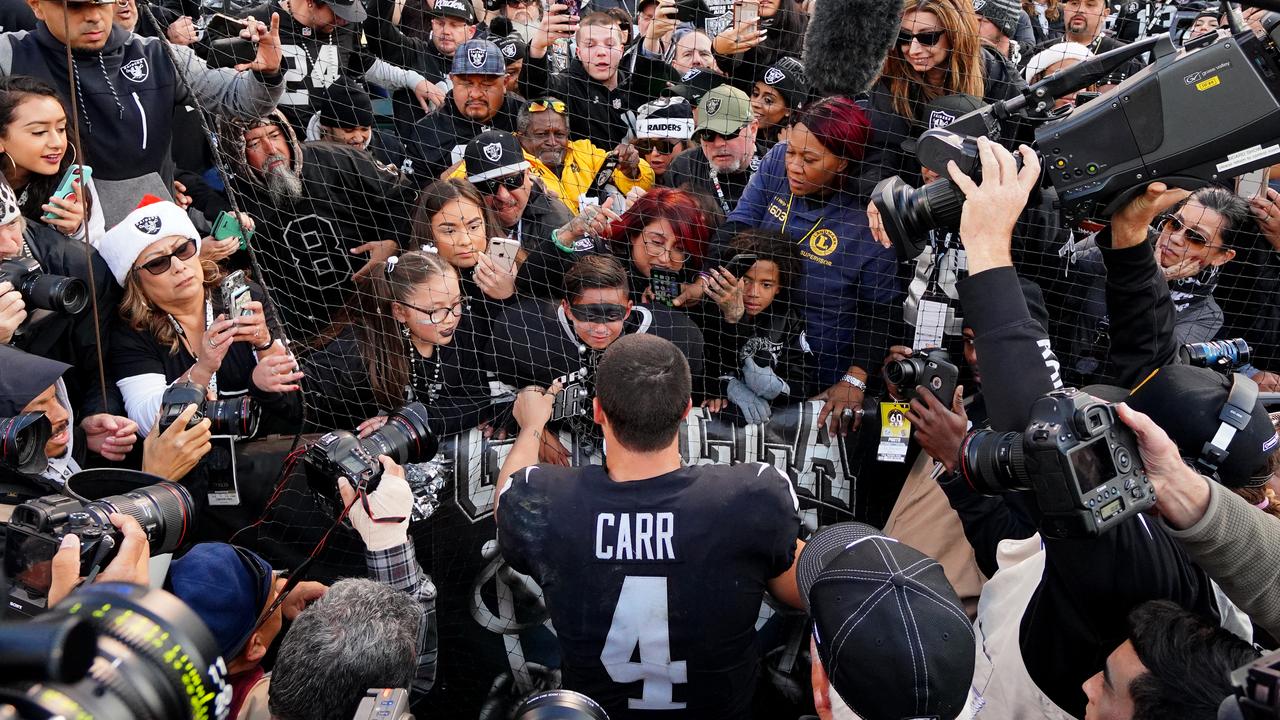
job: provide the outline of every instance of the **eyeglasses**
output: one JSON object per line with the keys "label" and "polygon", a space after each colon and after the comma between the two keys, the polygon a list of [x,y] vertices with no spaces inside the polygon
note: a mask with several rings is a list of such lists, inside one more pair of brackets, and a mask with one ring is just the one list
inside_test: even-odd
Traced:
{"label": "eyeglasses", "polygon": [[722,139],[727,142],[737,139],[740,135],[745,127],[741,128],[729,134],[723,134],[710,130],[703,130],[699,135],[699,139],[703,142],[713,143],[718,139]]}
{"label": "eyeglasses", "polygon": [[[1209,247],[1210,241],[1203,234],[1189,227],[1177,214],[1171,213],[1159,216],[1157,220],[1164,230],[1171,232],[1181,232],[1188,243],[1201,247]],[[1212,249],[1221,249],[1226,246],[1217,246]]]}
{"label": "eyeglasses", "polygon": [[454,303],[448,306],[429,310],[404,302],[399,302],[399,304],[412,309],[424,315],[424,320],[425,324],[436,325],[445,322],[450,316],[457,317],[461,317],[466,308],[467,302],[467,298],[464,296]]}
{"label": "eyeglasses", "polygon": [[898,36],[898,46],[910,46],[913,41],[919,42],[922,46],[929,47],[936,46],[946,34],[946,30],[940,30],[916,33],[910,33],[900,29]]}
{"label": "eyeglasses", "polygon": [[473,184],[482,195],[490,196],[498,194],[500,188],[506,188],[509,192],[513,192],[524,187],[526,179],[526,171],[521,171],[515,174],[479,181]]}
{"label": "eyeglasses", "polygon": [[666,236],[655,233],[645,232],[642,238],[642,242],[645,250],[649,256],[657,258],[667,255],[672,262],[681,263],[686,259],[686,253],[683,248],[671,247],[666,246],[669,240]]}
{"label": "eyeglasses", "polygon": [[173,258],[183,261],[190,259],[196,254],[197,247],[195,239],[189,239],[173,251],[167,254],[159,256],[134,268],[134,272],[144,269],[152,275],[162,275],[171,268]]}
{"label": "eyeglasses", "polygon": [[659,139],[641,139],[633,142],[632,145],[642,156],[646,156],[654,152],[665,155],[674,152],[680,141]]}
{"label": "eyeglasses", "polygon": [[618,322],[626,318],[627,310],[626,306],[615,304],[602,304],[572,304],[568,306],[569,312],[576,320],[587,323],[607,323]]}
{"label": "eyeglasses", "polygon": [[539,113],[547,111],[549,109],[558,114],[563,115],[567,114],[567,108],[564,102],[557,100],[540,99],[529,102],[527,106],[528,113]]}

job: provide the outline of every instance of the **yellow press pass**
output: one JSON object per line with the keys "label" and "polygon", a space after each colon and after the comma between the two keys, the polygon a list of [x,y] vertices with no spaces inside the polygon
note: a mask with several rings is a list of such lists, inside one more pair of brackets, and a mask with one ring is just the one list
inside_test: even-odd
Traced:
{"label": "yellow press pass", "polygon": [[880,439],[877,455],[877,460],[885,462],[905,462],[911,429],[911,424],[906,414],[910,409],[910,405],[906,403],[890,402],[881,402],[880,407]]}

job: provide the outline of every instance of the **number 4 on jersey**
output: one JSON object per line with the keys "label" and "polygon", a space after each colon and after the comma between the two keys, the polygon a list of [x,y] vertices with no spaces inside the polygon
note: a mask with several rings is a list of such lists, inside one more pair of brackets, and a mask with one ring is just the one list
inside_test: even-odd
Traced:
{"label": "number 4 on jersey", "polygon": [[[673,685],[687,683],[687,661],[671,661],[667,584],[667,577],[625,577],[601,657],[601,661],[612,680],[619,683],[642,682],[642,697],[628,699],[629,710],[669,710],[686,708],[686,704],[673,702]],[[639,663],[630,660],[638,645]]]}

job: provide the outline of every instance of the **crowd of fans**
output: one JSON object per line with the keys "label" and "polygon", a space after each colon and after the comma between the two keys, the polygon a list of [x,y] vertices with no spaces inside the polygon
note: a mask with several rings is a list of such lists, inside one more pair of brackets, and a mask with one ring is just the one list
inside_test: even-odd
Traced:
{"label": "crowd of fans", "polygon": [[[1101,53],[1165,32],[1183,53],[1231,36],[1217,5],[1136,0],[905,0],[881,73],[859,96],[824,93],[803,62],[812,3],[793,0],[484,0],[162,0],[0,0],[0,419],[42,411],[51,427],[43,470],[4,469],[6,506],[55,493],[82,468],[134,468],[189,489],[200,517],[223,513],[228,482],[268,486],[242,495],[245,524],[272,508],[295,467],[296,453],[255,477],[244,459],[263,438],[379,432],[403,405],[422,403],[427,432],[438,439],[480,430],[492,469],[486,552],[554,630],[550,683],[589,695],[613,717],[1030,718],[1213,718],[1232,690],[1230,675],[1280,638],[1280,501],[1274,424],[1256,394],[1223,440],[1224,407],[1240,387],[1280,393],[1280,181],[1180,189],[1155,182],[1098,224],[1068,224],[1032,150],[979,139],[981,177],[950,172],[966,199],[958,228],[928,230],[911,258],[891,242],[871,189],[895,174],[915,186],[941,177],[915,156],[919,136]],[[231,718],[349,718],[366,687],[405,687],[426,717],[503,716],[533,689],[527,676],[455,705],[438,702],[472,660],[442,639],[436,581],[453,549],[422,541],[434,508],[461,498],[431,463],[382,458],[378,485],[337,480],[346,531],[363,546],[365,578],[286,577],[272,541],[239,542],[225,523],[207,524],[173,555],[164,584],[204,620],[224,657],[234,691]],[[973,430],[1023,431],[1036,398],[1061,387],[1089,387],[1136,436],[1157,507],[1095,537],[1066,539],[1047,531],[1034,493],[979,494],[961,461]],[[693,466],[677,428],[694,417],[729,428],[760,427],[796,406],[880,500],[838,509],[846,521],[817,528],[792,479],[763,463]],[[800,679],[779,693],[761,668],[762,610],[809,618]],[[953,397],[889,382],[883,368],[933,347],[947,351],[961,371]],[[148,583],[148,539],[133,518],[114,514],[121,551],[98,578]],[[1230,374],[1186,365],[1183,344],[1241,338],[1252,351]],[[1055,103],[1061,117],[1145,70],[1150,52]],[[80,543],[70,534],[52,561],[49,607],[74,591]],[[59,307],[23,281],[34,273],[79,279],[84,309]],[[252,408],[252,428],[215,430],[206,408],[217,400]],[[1280,15],[1246,7],[1244,31],[1275,43]],[[167,407],[172,388],[190,386],[206,401]],[[904,453],[884,449],[909,422]]]}

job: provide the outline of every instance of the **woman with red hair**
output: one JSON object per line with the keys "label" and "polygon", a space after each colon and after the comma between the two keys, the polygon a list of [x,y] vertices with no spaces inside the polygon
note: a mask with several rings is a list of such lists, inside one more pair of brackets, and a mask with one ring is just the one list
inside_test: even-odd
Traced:
{"label": "woman with red hair", "polygon": [[[819,422],[828,421],[831,432],[847,432],[860,424],[869,368],[878,367],[888,347],[898,341],[894,314],[900,315],[903,288],[897,276],[895,255],[872,238],[865,213],[866,200],[856,194],[857,177],[871,128],[866,113],[848,97],[829,97],[812,104],[798,113],[786,142],[780,143],[768,153],[721,232],[735,234],[749,228],[779,232],[796,244],[803,265],[792,302],[803,309],[807,341],[817,360],[820,384],[827,389],[815,397],[826,402]],[[728,293],[741,292],[743,281],[719,270],[706,276],[706,293],[719,301]]]}
{"label": "woman with red hair", "polygon": [[705,247],[711,232],[706,218],[697,201],[685,191],[662,187],[651,190],[637,200],[609,229],[610,251],[626,263],[630,271],[633,301],[646,304],[656,301],[651,282],[652,269],[657,268],[675,273],[679,277],[680,291],[671,304],[680,308],[701,298],[702,286],[696,282],[705,257]]}

